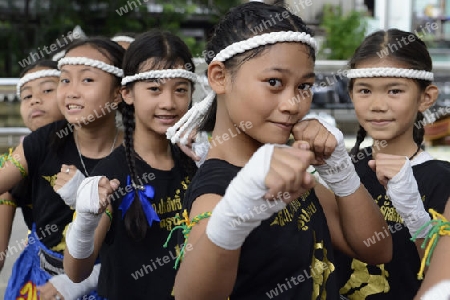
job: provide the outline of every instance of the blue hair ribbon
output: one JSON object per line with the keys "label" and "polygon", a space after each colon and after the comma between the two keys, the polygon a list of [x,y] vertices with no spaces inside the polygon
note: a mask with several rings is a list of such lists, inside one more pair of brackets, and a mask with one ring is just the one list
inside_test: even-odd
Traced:
{"label": "blue hair ribbon", "polygon": [[138,196],[140,202],[147,220],[149,226],[152,226],[153,221],[160,221],[159,217],[156,212],[153,208],[149,199],[153,199],[155,194],[154,188],[150,185],[135,185],[132,181],[130,176],[127,176],[127,185],[132,187],[131,191],[126,194],[123,199],[121,205],[120,203],[119,209],[122,210],[122,220],[126,213],[135,199],[135,192],[137,192]]}

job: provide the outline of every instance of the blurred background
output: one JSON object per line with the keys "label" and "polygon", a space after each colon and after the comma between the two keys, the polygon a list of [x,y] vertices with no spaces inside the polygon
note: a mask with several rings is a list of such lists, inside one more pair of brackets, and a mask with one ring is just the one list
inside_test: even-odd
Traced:
{"label": "blurred background", "polygon": [[[171,31],[181,36],[189,46],[198,63],[197,72],[203,74],[206,66],[202,60],[202,51],[215,23],[231,8],[245,1],[237,0],[108,0],[0,0],[0,122],[0,152],[18,144],[20,137],[28,133],[20,117],[18,100],[14,90],[23,67],[39,59],[56,57],[74,39],[100,35],[111,37],[119,32],[142,32],[155,27]],[[310,114],[320,114],[339,127],[345,134],[348,147],[353,146],[358,126],[352,105],[347,93],[347,82],[341,72],[346,68],[347,61],[367,34],[380,29],[396,28],[416,32],[428,46],[433,59],[435,79],[440,91],[439,99],[427,113],[426,148],[437,158],[450,161],[450,0],[286,0],[276,2],[284,4],[303,19],[315,32],[320,45],[320,51],[316,65],[316,83],[321,88],[316,88]],[[5,268],[0,274],[0,298],[3,298],[3,290],[10,273],[10,267],[16,257],[8,257]],[[19,215],[11,241],[19,240],[27,234]],[[200,99],[202,93],[196,92],[194,102]],[[369,145],[371,139],[367,139],[363,145]],[[259,1],[272,4],[276,1]]]}

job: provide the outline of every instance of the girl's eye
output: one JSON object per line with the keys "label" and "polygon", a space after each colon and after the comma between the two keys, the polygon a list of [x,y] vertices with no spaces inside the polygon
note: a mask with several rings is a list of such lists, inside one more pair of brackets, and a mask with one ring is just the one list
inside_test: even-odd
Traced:
{"label": "girl's eye", "polygon": [[180,88],[176,89],[176,92],[179,93],[186,93],[189,91],[187,89],[183,88]]}
{"label": "girl's eye", "polygon": [[359,92],[361,94],[369,94],[370,92],[370,90],[368,89],[360,89]]}
{"label": "girl's eye", "polygon": [[391,89],[393,90],[389,90],[389,94],[399,94],[403,92],[402,90],[398,89]]}
{"label": "girl's eye", "polygon": [[82,80],[85,82],[91,82],[95,81],[91,78],[86,78]]}
{"label": "girl's eye", "polygon": [[281,80],[273,78],[271,78],[267,81],[271,87],[281,87],[282,85],[282,84]]}
{"label": "girl's eye", "polygon": [[54,91],[54,89],[46,89],[48,90],[44,90],[43,93],[46,94],[50,93]]}
{"label": "girl's eye", "polygon": [[309,90],[311,89],[313,85],[310,83],[305,83],[300,85],[299,84],[298,89],[303,90]]}
{"label": "girl's eye", "polygon": [[148,90],[155,92],[159,91],[161,89],[157,86],[151,86],[153,87],[149,87]]}
{"label": "girl's eye", "polygon": [[61,79],[60,82],[63,83],[69,83],[69,80],[67,79]]}
{"label": "girl's eye", "polygon": [[23,100],[27,100],[31,98],[32,97],[31,93],[30,95],[26,95],[21,99]]}

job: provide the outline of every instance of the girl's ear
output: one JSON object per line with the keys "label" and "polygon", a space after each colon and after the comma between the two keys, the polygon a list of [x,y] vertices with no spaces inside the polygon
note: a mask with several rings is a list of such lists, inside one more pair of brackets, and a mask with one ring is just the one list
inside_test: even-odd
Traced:
{"label": "girl's ear", "polygon": [[419,105],[419,112],[423,112],[433,105],[436,101],[439,95],[439,91],[437,86],[435,85],[428,85],[422,95]]}
{"label": "girl's ear", "polygon": [[123,101],[121,91],[122,87],[119,87],[115,92],[115,97],[114,95],[113,103],[115,103],[117,107],[119,103]]}
{"label": "girl's ear", "polygon": [[130,89],[126,87],[121,87],[120,91],[121,97],[125,103],[129,104],[127,105],[132,105],[134,102],[134,95],[131,89]]}
{"label": "girl's ear", "polygon": [[208,68],[208,72],[207,74],[210,87],[212,88],[217,95],[225,93],[226,77],[227,74],[226,69],[223,63],[222,62],[214,61],[209,64]]}

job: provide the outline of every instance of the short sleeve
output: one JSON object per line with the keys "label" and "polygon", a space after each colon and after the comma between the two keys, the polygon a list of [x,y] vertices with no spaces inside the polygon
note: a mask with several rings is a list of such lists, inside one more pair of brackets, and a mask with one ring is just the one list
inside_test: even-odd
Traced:
{"label": "short sleeve", "polygon": [[23,145],[24,153],[28,168],[28,174],[32,177],[37,168],[42,161],[44,161],[44,158],[48,150],[48,146],[50,143],[51,134],[55,133],[56,136],[56,128],[60,122],[55,122],[42,127],[31,133],[25,137],[23,141]]}
{"label": "short sleeve", "polygon": [[237,174],[240,168],[229,164],[227,162],[213,159],[211,160],[207,160],[199,169],[189,187],[184,199],[184,208],[190,211],[193,203],[197,198],[205,194],[216,194],[223,197],[228,186],[232,180]]}
{"label": "short sleeve", "polygon": [[[446,204],[450,196],[450,163],[442,161],[430,161],[429,167],[427,165],[428,172],[426,172],[427,176],[423,185],[424,189],[426,189],[424,203],[427,210],[431,208],[435,209],[438,213],[443,213]],[[431,174],[435,174],[434,176],[430,176]]]}

